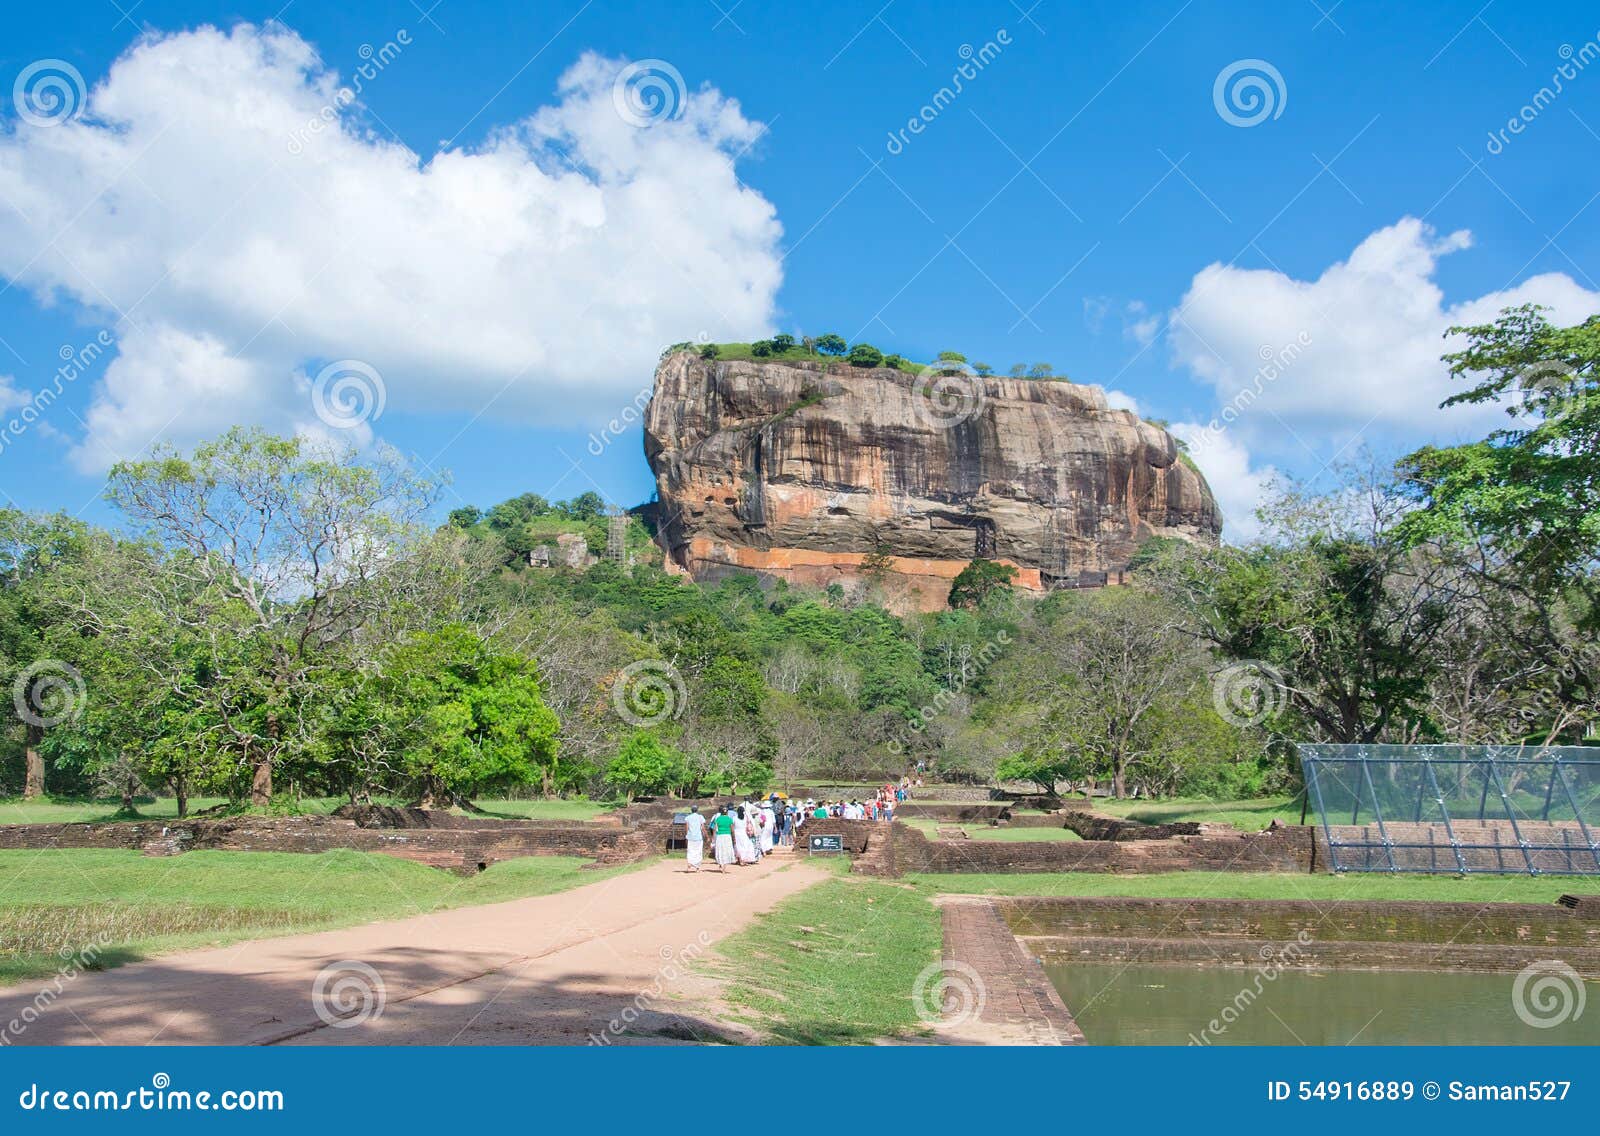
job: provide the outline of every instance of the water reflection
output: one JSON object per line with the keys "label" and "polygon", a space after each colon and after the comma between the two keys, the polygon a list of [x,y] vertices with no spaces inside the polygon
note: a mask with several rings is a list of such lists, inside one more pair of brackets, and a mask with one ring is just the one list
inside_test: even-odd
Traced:
{"label": "water reflection", "polygon": [[1585,983],[1583,1011],[1551,1028],[1534,1028],[1519,1018],[1513,1004],[1514,974],[1346,970],[1306,972],[1292,969],[1262,982],[1254,970],[1190,965],[1138,966],[1074,962],[1048,965],[1046,970],[1092,1045],[1348,1045],[1600,1045],[1600,983]]}

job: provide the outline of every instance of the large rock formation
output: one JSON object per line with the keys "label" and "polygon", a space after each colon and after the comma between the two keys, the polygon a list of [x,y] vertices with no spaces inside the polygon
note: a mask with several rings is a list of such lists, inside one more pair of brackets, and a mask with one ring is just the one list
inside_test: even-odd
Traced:
{"label": "large rock formation", "polygon": [[1164,429],[1107,405],[1103,390],[1066,382],[948,376],[919,377],[887,369],[860,369],[836,362],[716,362],[682,350],[661,361],[645,421],[645,447],[658,485],[657,528],[668,561],[702,580],[741,570],[813,585],[872,579],[883,584],[892,602],[931,611],[944,605],[952,578],[976,556],[1000,560],[1019,568],[1018,584],[1031,589],[1117,583],[1138,545],[1152,535],[1214,542],[1222,522],[1209,488]]}

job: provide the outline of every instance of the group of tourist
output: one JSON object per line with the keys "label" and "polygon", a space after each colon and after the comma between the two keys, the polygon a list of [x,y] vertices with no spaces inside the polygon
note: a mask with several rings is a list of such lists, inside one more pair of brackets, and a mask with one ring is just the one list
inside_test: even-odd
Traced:
{"label": "group of tourist", "polygon": [[922,780],[906,777],[899,784],[887,783],[866,800],[823,802],[812,799],[794,802],[775,792],[764,801],[753,797],[738,804],[718,806],[716,812],[705,816],[698,805],[691,807],[684,820],[688,870],[697,873],[703,864],[707,836],[712,842],[712,859],[722,873],[731,865],[753,865],[776,847],[793,846],[806,819],[830,819],[892,821],[896,807],[910,796],[912,788]]}

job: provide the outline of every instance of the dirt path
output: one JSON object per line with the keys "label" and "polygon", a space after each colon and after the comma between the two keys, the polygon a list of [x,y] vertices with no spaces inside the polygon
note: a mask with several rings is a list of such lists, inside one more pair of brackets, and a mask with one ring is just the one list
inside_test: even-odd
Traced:
{"label": "dirt path", "polygon": [[688,874],[677,859],[563,893],[324,932],[253,941],[223,948],[170,955],[107,972],[80,974],[53,996],[54,984],[35,980],[0,993],[0,1028],[47,995],[44,1008],[9,1039],[14,1044],[585,1044],[633,1044],[737,1035],[737,1030],[715,1019],[715,983],[687,975],[694,958],[780,900],[826,878],[828,873],[783,857],[727,873]]}

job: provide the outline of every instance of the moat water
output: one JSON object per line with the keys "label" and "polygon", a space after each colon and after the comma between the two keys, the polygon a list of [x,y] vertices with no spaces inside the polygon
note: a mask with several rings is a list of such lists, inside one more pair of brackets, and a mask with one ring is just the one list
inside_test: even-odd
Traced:
{"label": "moat water", "polygon": [[1559,1022],[1545,1029],[1527,1023],[1516,1013],[1516,974],[1350,970],[1284,971],[1272,980],[1259,979],[1256,970],[1196,965],[1123,965],[1073,962],[1046,965],[1048,973],[1091,1045],[1600,1045],[1600,983],[1554,978],[1542,988],[1537,980],[1524,984],[1521,997],[1529,1018]]}

